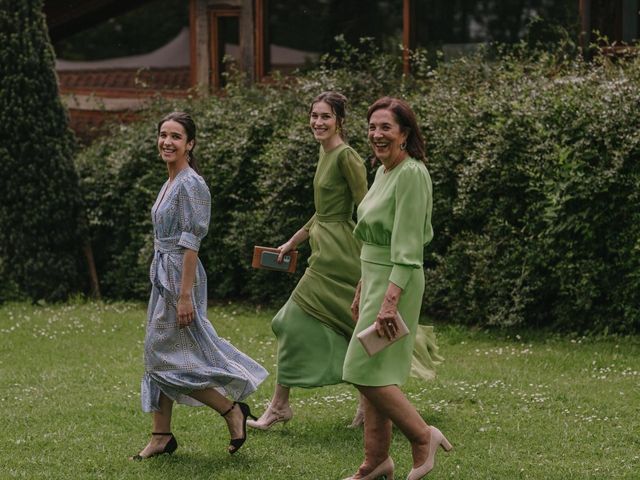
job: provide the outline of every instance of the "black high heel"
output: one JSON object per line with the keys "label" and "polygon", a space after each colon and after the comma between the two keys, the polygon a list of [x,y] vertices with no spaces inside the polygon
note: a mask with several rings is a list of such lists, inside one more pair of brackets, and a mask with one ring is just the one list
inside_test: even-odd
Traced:
{"label": "black high heel", "polygon": [[132,457],[131,456],[131,460],[138,461],[144,460],[153,457],[165,454],[171,454],[178,448],[178,444],[176,439],[174,435],[170,432],[166,433],[162,432],[152,432],[152,435],[161,436],[171,436],[170,440],[167,443],[162,451],[152,454],[147,457],[143,457],[139,454]]}
{"label": "black high heel", "polygon": [[247,437],[246,430],[247,418],[250,418],[254,420],[258,420],[255,416],[251,414],[250,407],[246,403],[240,402],[234,402],[230,408],[225,412],[220,415],[224,417],[232,411],[237,404],[239,406],[243,415],[243,437],[235,439],[230,439],[229,447],[229,453],[232,454],[236,453],[242,446],[245,442]]}

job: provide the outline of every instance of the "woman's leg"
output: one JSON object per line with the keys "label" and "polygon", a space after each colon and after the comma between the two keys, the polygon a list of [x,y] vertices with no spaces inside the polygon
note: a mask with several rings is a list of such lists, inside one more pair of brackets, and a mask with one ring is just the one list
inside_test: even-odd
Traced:
{"label": "woman's leg", "polygon": [[[159,406],[160,410],[153,412],[152,423],[153,432],[160,433],[167,433],[171,432],[171,422],[173,401],[163,393],[160,393],[159,402]],[[172,438],[168,435],[152,435],[150,440],[146,447],[138,454],[142,457],[145,458],[157,453],[162,452],[167,444]]]}
{"label": "woman's leg", "polygon": [[223,415],[228,427],[231,439],[243,438],[243,425],[244,417],[241,410],[238,406],[231,408],[235,403],[213,389],[207,388],[208,389],[193,391],[188,395],[213,409],[220,414]]}
{"label": "woman's leg", "polygon": [[364,411],[365,418],[364,427],[364,439],[365,459],[354,478],[355,479],[366,476],[388,458],[391,441],[392,427],[392,423],[390,419],[379,411],[365,396],[361,396],[361,401]]}
{"label": "woman's leg", "polygon": [[[379,387],[357,386],[360,391],[382,416],[389,418],[402,432],[411,443],[414,468],[422,465],[428,457],[430,436],[428,426],[413,406],[398,387],[394,385]],[[368,416],[365,421],[365,432],[368,420]]]}
{"label": "woman's leg", "polygon": [[279,384],[276,384],[273,397],[272,396],[271,405],[275,410],[285,410],[289,409],[289,402],[290,388]]}

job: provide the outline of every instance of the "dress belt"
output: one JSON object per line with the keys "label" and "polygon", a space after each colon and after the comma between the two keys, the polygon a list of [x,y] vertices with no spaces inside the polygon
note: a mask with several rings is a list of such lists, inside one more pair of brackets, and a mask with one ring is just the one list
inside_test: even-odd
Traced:
{"label": "dress belt", "polygon": [[391,258],[390,245],[380,245],[367,243],[363,243],[360,256],[361,260],[371,263],[392,266]]}
{"label": "dress belt", "polygon": [[184,247],[177,244],[181,237],[170,237],[168,238],[154,238],[154,249],[161,253],[183,253]]}
{"label": "dress belt", "polygon": [[344,213],[332,214],[324,215],[316,213],[316,220],[323,222],[340,222],[352,220],[352,213]]}

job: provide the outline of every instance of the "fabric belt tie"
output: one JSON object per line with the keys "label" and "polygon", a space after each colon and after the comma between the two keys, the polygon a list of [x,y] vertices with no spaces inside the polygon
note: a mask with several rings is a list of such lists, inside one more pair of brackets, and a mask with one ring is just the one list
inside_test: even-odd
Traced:
{"label": "fabric belt tie", "polygon": [[154,251],[162,253],[183,253],[184,247],[177,244],[180,239],[180,237],[171,238],[168,238],[154,239]]}
{"label": "fabric belt tie", "polygon": [[151,269],[150,276],[151,283],[160,290],[161,295],[171,302],[171,295],[167,298],[164,293],[169,291],[172,295],[177,293],[172,290],[171,282],[169,278],[170,273],[168,270],[169,266],[167,257],[163,257],[163,254],[183,254],[184,248],[177,244],[181,237],[171,237],[167,238],[154,238],[154,258]]}
{"label": "fabric belt tie", "polygon": [[390,246],[377,245],[373,244],[363,243],[360,256],[361,260],[371,263],[392,266]]}
{"label": "fabric belt tie", "polygon": [[352,219],[352,213],[343,213],[327,215],[324,215],[316,213],[316,220],[323,222],[339,222],[348,221]]}

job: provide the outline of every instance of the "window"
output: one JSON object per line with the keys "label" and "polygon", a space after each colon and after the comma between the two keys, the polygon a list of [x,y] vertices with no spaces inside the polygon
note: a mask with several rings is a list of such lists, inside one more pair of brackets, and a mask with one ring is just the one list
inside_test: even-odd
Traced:
{"label": "window", "polygon": [[210,64],[211,68],[210,73],[210,83],[215,88],[220,88],[225,86],[226,78],[224,74],[228,71],[228,67],[232,64],[238,65],[240,53],[239,26],[240,11],[236,9],[212,9],[209,14]]}
{"label": "window", "polygon": [[284,73],[313,64],[322,54],[334,52],[336,45],[335,36],[342,35],[350,44],[358,44],[361,37],[371,37],[378,46],[388,50],[398,51],[402,40],[402,0],[317,0],[313,1],[287,0],[263,0],[264,8],[264,29],[262,33],[264,40],[263,55],[264,73],[280,72]]}
{"label": "window", "polygon": [[163,46],[178,36],[183,29],[189,27],[189,3],[182,0],[158,0],[137,8],[128,13],[111,18],[105,18],[102,23],[60,40],[54,45],[57,57],[68,60],[83,61],[91,61],[145,54],[153,51]]}
{"label": "window", "polygon": [[[514,43],[524,38],[531,20],[538,17],[551,24],[562,26],[572,33],[577,32],[579,0],[525,0],[521,1],[463,0],[412,0],[413,46],[425,48],[429,51],[442,50],[447,58],[455,57],[474,50],[479,45],[493,42]],[[549,29],[547,35],[553,35],[553,29]]]}

